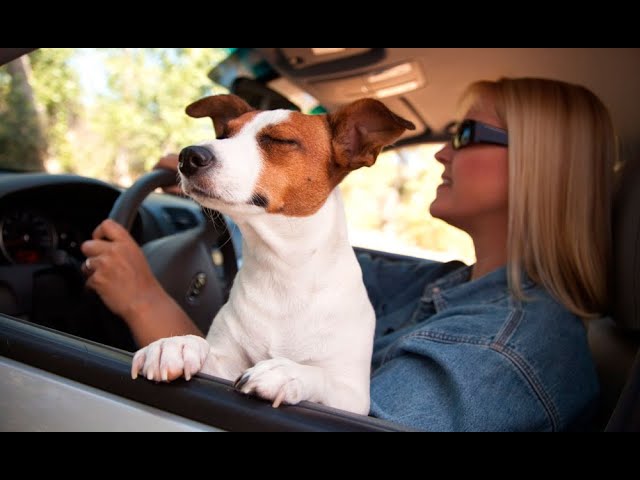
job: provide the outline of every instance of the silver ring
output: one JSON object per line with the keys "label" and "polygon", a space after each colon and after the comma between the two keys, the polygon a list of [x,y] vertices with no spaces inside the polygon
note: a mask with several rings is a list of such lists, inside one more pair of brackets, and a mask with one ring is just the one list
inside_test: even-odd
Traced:
{"label": "silver ring", "polygon": [[91,267],[90,258],[87,258],[85,261],[85,267],[87,270],[91,270]]}

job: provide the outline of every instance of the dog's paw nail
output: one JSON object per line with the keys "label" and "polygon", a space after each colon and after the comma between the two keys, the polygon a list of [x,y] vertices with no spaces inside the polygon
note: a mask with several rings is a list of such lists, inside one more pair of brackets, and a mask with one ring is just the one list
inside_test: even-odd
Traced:
{"label": "dog's paw nail", "polygon": [[284,399],[285,397],[285,390],[283,386],[279,392],[274,401],[272,405],[273,408],[278,408]]}
{"label": "dog's paw nail", "polygon": [[167,382],[168,382],[168,374],[167,369],[163,369],[161,374],[162,380],[162,381]]}
{"label": "dog's paw nail", "polygon": [[251,376],[245,373],[240,377],[239,378],[234,385],[235,388],[239,390],[249,381],[250,377]]}

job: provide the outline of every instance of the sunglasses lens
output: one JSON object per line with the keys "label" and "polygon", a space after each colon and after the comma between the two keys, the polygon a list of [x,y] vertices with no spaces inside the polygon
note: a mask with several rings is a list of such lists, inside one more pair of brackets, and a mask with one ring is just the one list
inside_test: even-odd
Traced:
{"label": "sunglasses lens", "polygon": [[508,135],[506,130],[501,128],[497,127],[474,120],[468,119],[459,124],[452,136],[451,142],[453,150],[458,150],[471,145],[478,144],[484,144],[506,146],[508,145]]}
{"label": "sunglasses lens", "polygon": [[462,124],[458,129],[454,135],[452,141],[452,145],[454,149],[459,149],[465,146],[470,143],[471,137],[471,126]]}

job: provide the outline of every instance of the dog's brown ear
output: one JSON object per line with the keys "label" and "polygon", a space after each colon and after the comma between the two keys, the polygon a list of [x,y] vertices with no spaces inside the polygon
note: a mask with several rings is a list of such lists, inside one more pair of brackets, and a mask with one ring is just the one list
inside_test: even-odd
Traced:
{"label": "dog's brown ear", "polygon": [[227,125],[229,121],[241,115],[254,109],[242,99],[235,95],[216,95],[203,98],[193,103],[186,107],[186,114],[195,118],[200,118],[208,116],[212,119],[217,138],[225,137]]}
{"label": "dog's brown ear", "polygon": [[414,124],[400,117],[389,110],[381,101],[365,98],[347,105],[328,117],[329,123],[332,129],[335,160],[340,166],[355,169],[365,166],[371,166],[384,146],[391,144],[407,129],[415,130]]}

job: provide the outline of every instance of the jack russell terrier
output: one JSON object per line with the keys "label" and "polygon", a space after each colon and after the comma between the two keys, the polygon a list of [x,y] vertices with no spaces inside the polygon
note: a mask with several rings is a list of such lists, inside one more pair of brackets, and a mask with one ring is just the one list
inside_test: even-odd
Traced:
{"label": "jack russell terrier", "polygon": [[235,221],[243,234],[243,265],[236,276],[228,300],[216,316],[205,339],[192,335],[161,339],[138,351],[133,358],[132,378],[140,373],[150,380],[170,381],[183,375],[188,380],[198,372],[233,380],[238,390],[272,401],[275,407],[307,400],[361,414],[368,414],[370,371],[375,317],[354,252],[349,242],[342,200],[337,186],[350,171],[373,164],[383,147],[395,141],[406,129],[415,129],[412,123],[392,113],[383,103],[372,99],[358,100],[329,115],[307,115],[286,110],[256,111],[236,95],[219,95],[201,99],[187,107],[186,113],[194,118],[212,117],[217,139],[181,150],[179,168],[183,191],[204,206],[225,213]]}

